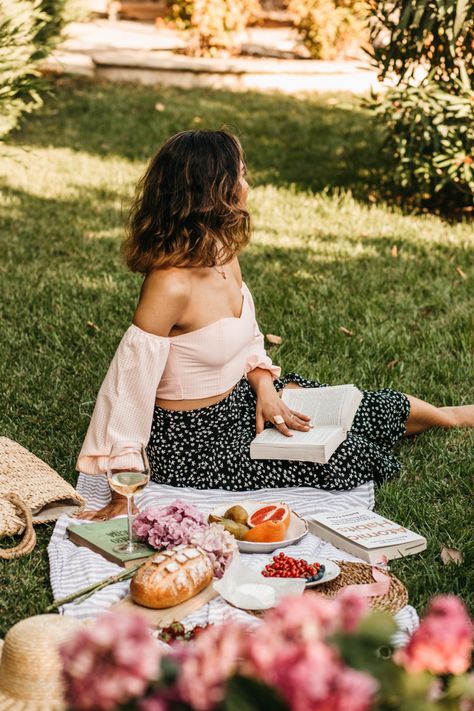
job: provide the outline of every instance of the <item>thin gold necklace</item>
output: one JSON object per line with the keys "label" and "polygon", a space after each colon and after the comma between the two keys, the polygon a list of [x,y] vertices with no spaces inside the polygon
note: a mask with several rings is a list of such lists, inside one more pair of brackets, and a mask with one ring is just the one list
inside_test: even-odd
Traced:
{"label": "thin gold necklace", "polygon": [[218,269],[218,267],[214,266],[212,267],[225,279],[227,278],[226,275],[225,271],[222,269]]}

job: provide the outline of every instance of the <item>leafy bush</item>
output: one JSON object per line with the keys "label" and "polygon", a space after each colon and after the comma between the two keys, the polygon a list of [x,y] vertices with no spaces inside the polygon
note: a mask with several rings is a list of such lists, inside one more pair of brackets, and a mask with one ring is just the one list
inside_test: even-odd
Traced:
{"label": "leafy bush", "polygon": [[[390,182],[401,198],[412,206],[423,206],[447,212],[472,206],[474,195],[474,89],[474,3],[467,0],[393,0],[386,2],[371,0],[372,20],[371,28],[372,52],[378,63],[380,78],[395,78],[396,86],[388,90],[384,97],[376,97],[369,105],[378,121],[384,127],[386,137],[385,146],[397,161]],[[389,38],[388,44],[379,41],[384,31]]]}
{"label": "leafy bush", "polygon": [[259,0],[171,0],[169,18],[177,28],[187,33],[188,37],[188,53],[198,56],[211,54],[217,49],[221,48],[232,49],[235,41],[235,33],[243,31],[251,19],[260,9]]}
{"label": "leafy bush", "polygon": [[295,26],[305,46],[313,59],[320,59],[331,60],[347,52],[354,44],[359,45],[362,39],[366,22],[364,16],[365,1],[359,0],[289,0],[288,8],[294,17]]}
{"label": "leafy bush", "polygon": [[64,0],[2,0],[0,15],[0,137],[4,136],[16,126],[22,114],[31,112],[42,105],[41,92],[45,90],[45,85],[40,75],[38,64],[53,48],[62,26],[62,12],[64,8]]}
{"label": "leafy bush", "polygon": [[463,81],[455,80],[458,86],[456,94],[446,91],[431,77],[420,86],[400,85],[381,96],[372,104],[376,117],[382,122],[386,130],[385,146],[396,160],[391,178],[403,196],[416,204],[438,205],[443,204],[447,207],[467,207],[471,204],[474,193],[474,94],[466,74]]}
{"label": "leafy bush", "polygon": [[[388,1],[370,0],[371,22],[371,39],[374,46],[373,55],[377,62],[383,79],[390,73],[406,79],[421,65],[434,72],[433,77],[435,81],[446,81],[460,77],[460,67],[464,66],[472,81],[474,77],[474,3],[470,0],[394,0]],[[384,34],[390,37],[389,44],[379,41]]]}

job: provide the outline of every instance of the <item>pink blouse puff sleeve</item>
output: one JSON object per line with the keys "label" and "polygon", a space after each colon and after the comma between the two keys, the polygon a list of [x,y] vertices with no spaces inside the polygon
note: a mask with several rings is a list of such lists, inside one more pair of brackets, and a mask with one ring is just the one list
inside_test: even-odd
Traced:
{"label": "pink blouse puff sleeve", "polygon": [[264,337],[260,330],[257,322],[255,318],[255,306],[250,291],[247,290],[249,300],[254,316],[254,336],[249,346],[244,372],[246,378],[248,373],[256,368],[266,369],[271,373],[273,380],[277,379],[280,375],[281,371],[280,367],[274,365],[270,358],[266,353],[264,345]]}
{"label": "pink blouse puff sleeve", "polygon": [[130,440],[139,441],[146,445],[149,439],[157,388],[168,358],[170,346],[169,339],[151,334],[131,325],[125,333],[117,349],[100,389],[85,439],[76,464],[76,469],[87,474],[101,474],[107,471],[107,459],[113,441]]}

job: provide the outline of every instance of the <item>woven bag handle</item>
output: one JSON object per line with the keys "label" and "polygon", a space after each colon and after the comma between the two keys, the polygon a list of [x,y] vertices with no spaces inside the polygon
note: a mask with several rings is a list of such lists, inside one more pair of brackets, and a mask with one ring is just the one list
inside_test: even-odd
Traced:
{"label": "woven bag handle", "polygon": [[0,548],[0,559],[11,559],[25,555],[31,552],[35,546],[36,542],[36,534],[33,527],[32,514],[28,506],[14,493],[3,495],[3,498],[10,501],[23,515],[25,522],[25,532],[19,544],[11,548]]}

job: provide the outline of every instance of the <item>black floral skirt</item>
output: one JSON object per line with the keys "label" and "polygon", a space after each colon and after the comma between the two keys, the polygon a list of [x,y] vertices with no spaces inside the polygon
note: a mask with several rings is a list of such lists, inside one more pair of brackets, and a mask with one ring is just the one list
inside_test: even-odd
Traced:
{"label": "black floral skirt", "polygon": [[[306,486],[326,489],[347,490],[371,480],[382,482],[397,474],[401,467],[391,450],[404,433],[410,406],[407,396],[391,389],[363,392],[363,397],[346,440],[339,446],[327,464],[280,460],[258,460],[250,458],[250,444],[255,435],[255,419],[256,397],[247,380],[243,378],[228,396],[214,405],[190,411],[172,411],[155,406],[151,432],[147,449],[153,481],[179,487],[242,490],[291,486]],[[307,380],[295,372],[273,382],[277,391],[290,382],[294,382],[303,387],[325,387],[320,382]]]}

